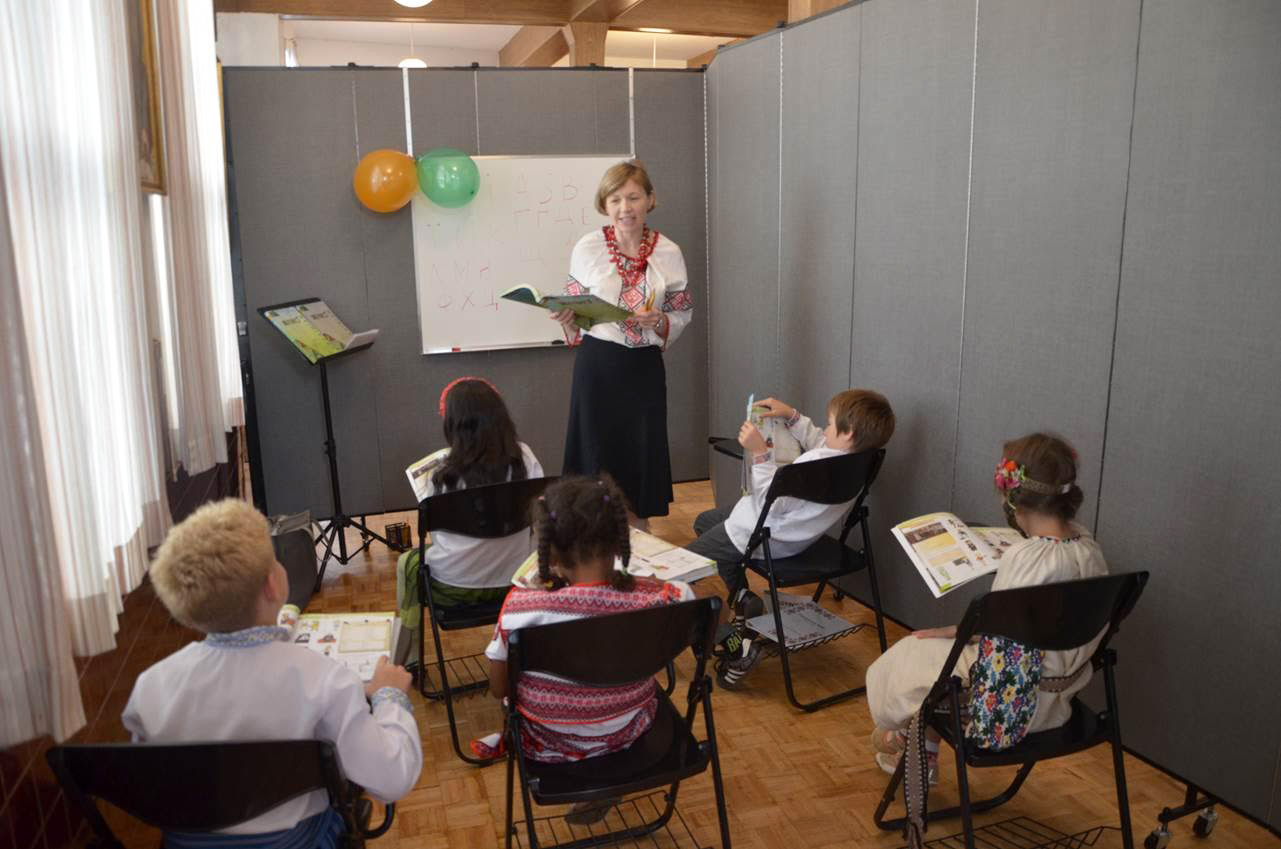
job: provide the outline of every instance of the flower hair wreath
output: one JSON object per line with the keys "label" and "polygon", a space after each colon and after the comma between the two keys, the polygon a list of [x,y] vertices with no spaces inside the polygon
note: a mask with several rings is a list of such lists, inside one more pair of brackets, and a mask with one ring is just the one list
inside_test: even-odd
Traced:
{"label": "flower hair wreath", "polygon": [[994,476],[994,484],[999,491],[1008,495],[1019,488],[1030,492],[1043,495],[1067,494],[1074,484],[1070,481],[1061,485],[1047,484],[1028,477],[1025,466],[1007,458],[1002,458],[996,469]]}

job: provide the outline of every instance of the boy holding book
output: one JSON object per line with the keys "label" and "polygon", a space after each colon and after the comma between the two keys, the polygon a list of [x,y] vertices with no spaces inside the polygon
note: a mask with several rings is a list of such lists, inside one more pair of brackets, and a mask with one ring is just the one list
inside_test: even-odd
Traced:
{"label": "boy holding book", "polygon": [[[766,441],[751,421],[744,422],[737,437],[751,463],[750,490],[731,509],[719,508],[704,512],[695,520],[694,529],[699,536],[687,549],[717,561],[719,573],[726,585],[729,604],[740,621],[763,614],[763,600],[749,589],[742,558],[778,466]],[[878,392],[861,388],[842,391],[829,400],[826,428],[820,428],[788,404],[773,398],[758,402],[755,409],[763,416],[780,418],[805,451],[793,462],[797,463],[882,448],[894,432],[895,416],[886,398]],[[776,500],[770,514],[771,550],[778,573],[786,575],[787,565],[778,561],[801,553],[844,516],[851,503],[825,505],[787,497]],[[723,668],[717,680],[732,690],[760,662],[760,642],[741,641],[735,631],[724,643],[734,656]]]}
{"label": "boy holding book", "polygon": [[[408,696],[409,673],[381,659],[371,681],[364,686],[352,670],[289,640],[288,629],[276,625],[278,613],[288,596],[288,577],[275,559],[266,518],[244,501],[230,499],[203,506],[169,532],[149,571],[157,594],[176,621],[207,634],[141,673],[121,718],[135,742],[193,742],[316,738],[334,743],[346,777],[380,800],[393,801],[406,794],[416,782],[422,767],[421,741]],[[337,846],[343,825],[322,789],[295,798],[258,817],[209,836],[169,835],[179,845],[189,836],[204,846],[218,845],[219,837],[258,835],[257,845]]]}

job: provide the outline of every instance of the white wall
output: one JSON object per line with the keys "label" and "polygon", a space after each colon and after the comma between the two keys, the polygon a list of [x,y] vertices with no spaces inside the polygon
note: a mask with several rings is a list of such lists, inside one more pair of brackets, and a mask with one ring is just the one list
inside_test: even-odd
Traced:
{"label": "white wall", "polygon": [[[297,38],[296,47],[299,66],[344,66],[351,62],[366,66],[394,67],[403,59],[410,55],[408,45],[387,44],[368,42],[350,42],[303,38]],[[416,46],[413,54],[433,67],[447,67],[468,66],[475,62],[483,66],[498,66],[498,51]]]}
{"label": "white wall", "polygon": [[224,67],[239,66],[283,66],[283,48],[279,16],[272,14],[248,13],[217,13],[216,18],[216,53]]}

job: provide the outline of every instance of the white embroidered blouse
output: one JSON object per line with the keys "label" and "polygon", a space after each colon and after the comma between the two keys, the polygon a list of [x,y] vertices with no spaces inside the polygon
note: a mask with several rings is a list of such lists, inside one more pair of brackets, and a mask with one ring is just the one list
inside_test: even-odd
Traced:
{"label": "white embroidered blouse", "polygon": [[[642,310],[647,306],[662,311],[663,319],[656,328],[643,328],[633,320],[596,324],[588,333],[595,338],[631,347],[658,346],[664,350],[676,339],[691,320],[693,303],[687,288],[687,274],[682,252],[674,242],[655,231],[646,228],[639,257],[627,257],[616,247],[612,226],[607,225],[582,236],[572,251],[566,290],[569,294],[594,294],[606,301],[632,311]],[[566,339],[571,346],[581,343],[581,330]]]}

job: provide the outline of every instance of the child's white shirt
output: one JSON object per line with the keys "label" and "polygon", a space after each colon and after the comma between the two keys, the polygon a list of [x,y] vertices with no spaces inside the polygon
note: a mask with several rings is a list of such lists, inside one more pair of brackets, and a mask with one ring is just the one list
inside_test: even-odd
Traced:
{"label": "child's white shirt", "polygon": [[[784,496],[773,503],[769,517],[771,555],[777,559],[800,554],[844,516],[852,501],[833,505],[820,504]],[[726,533],[740,552],[745,552],[774,476],[779,467],[773,462],[772,454],[763,462],[752,463],[750,479],[750,492],[739,499],[725,522]],[[793,463],[799,463],[844,455],[844,450],[827,447],[824,430],[816,426],[808,417],[801,416],[789,424],[789,430],[805,450]],[[763,552],[759,549],[752,555],[757,559],[763,559]]]}
{"label": "child's white shirt", "polygon": [[[527,529],[502,538],[484,539],[443,532],[434,532],[426,556],[433,580],[453,586],[471,588],[490,588],[508,586],[515,572],[534,549],[531,532]],[[527,479],[543,477],[544,472],[537,458],[526,444],[521,441],[520,446]],[[436,469],[427,471],[429,496],[440,493],[432,479]],[[446,447],[432,456],[443,463],[449,452]]]}
{"label": "child's white shirt", "polygon": [[[121,720],[136,742],[189,742],[318,739],[334,743],[346,778],[358,784],[381,801],[396,801],[411,790],[421,773],[423,758],[420,736],[407,695],[393,688],[381,688],[368,704],[362,683],[354,672],[325,656],[278,638],[283,629],[262,626],[193,642],[147,669],[137,679]],[[222,831],[229,834],[257,834],[293,828],[299,821],[324,811],[329,804],[325,790],[301,795],[258,817]]]}

